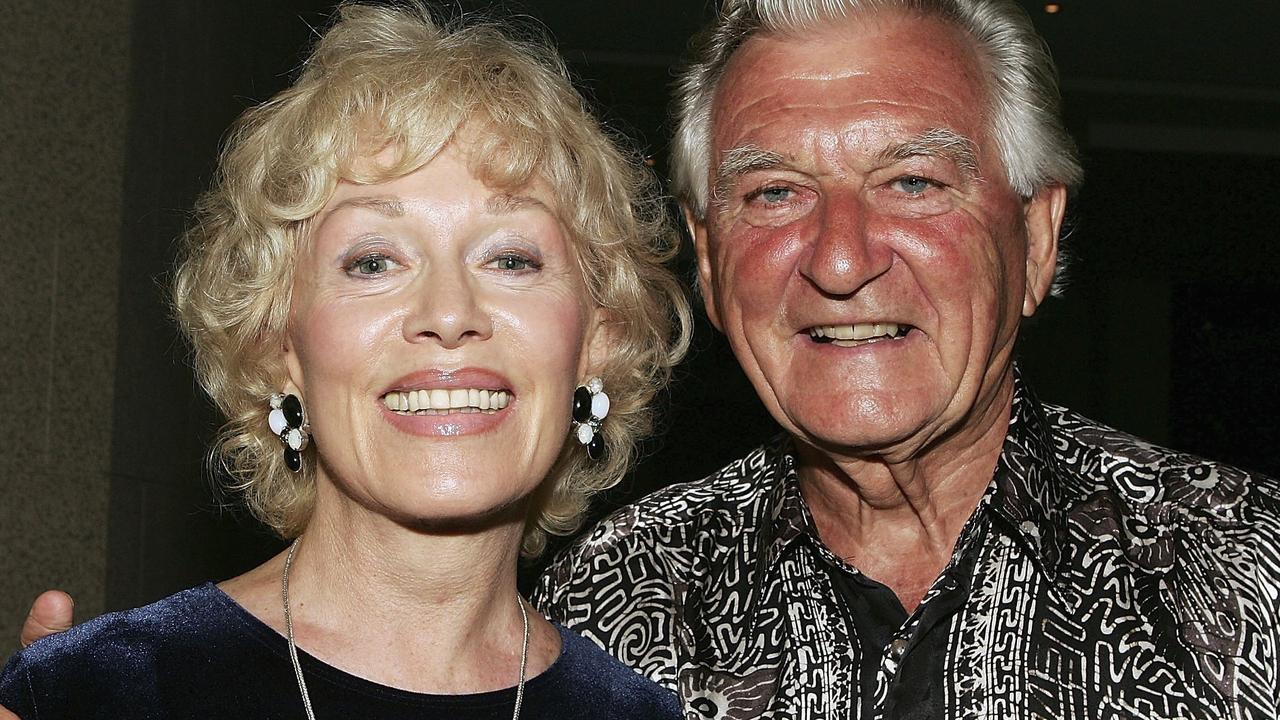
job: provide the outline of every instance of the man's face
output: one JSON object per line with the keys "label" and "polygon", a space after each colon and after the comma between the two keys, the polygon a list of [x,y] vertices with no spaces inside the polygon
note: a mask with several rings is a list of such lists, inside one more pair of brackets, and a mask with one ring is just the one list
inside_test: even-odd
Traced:
{"label": "man's face", "polygon": [[1020,316],[1032,314],[1051,283],[1065,190],[1053,188],[1026,202],[1011,189],[989,127],[988,101],[976,50],[960,32],[936,20],[883,14],[839,24],[803,39],[756,37],[743,44],[729,63],[713,108],[711,194],[706,223],[694,223],[700,272],[710,318],[728,337],[737,357],[772,414],[793,435],[832,454],[910,456],[930,441],[980,422],[1008,389],[1012,348]]}

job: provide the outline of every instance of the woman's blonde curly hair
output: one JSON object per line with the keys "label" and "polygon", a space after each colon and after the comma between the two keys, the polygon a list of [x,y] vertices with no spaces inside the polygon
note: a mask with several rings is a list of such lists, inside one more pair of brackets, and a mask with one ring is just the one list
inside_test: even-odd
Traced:
{"label": "woman's blonde curly hair", "polygon": [[[420,5],[383,6],[344,4],[320,39],[293,86],[241,116],[227,138],[212,187],[197,203],[194,221],[184,237],[171,295],[179,325],[192,345],[198,380],[228,419],[211,453],[251,512],[286,539],[299,535],[309,522],[315,496],[313,460],[297,475],[284,468],[280,442],[267,426],[268,397],[282,388],[287,377],[280,351],[288,317],[295,254],[309,223],[330,198],[338,182],[377,183],[405,175],[429,162],[466,127],[467,154],[474,173],[492,187],[516,189],[539,177],[551,186],[592,298],[610,317],[612,353],[601,374],[613,404],[604,428],[606,459],[592,463],[578,444],[567,442],[539,493],[527,523],[522,549],[528,557],[544,550],[547,534],[576,530],[592,495],[618,481],[633,460],[636,441],[652,429],[650,404],[687,348],[691,314],[679,283],[665,266],[678,248],[653,177],[634,154],[623,154],[587,109],[556,51],[541,37],[517,38],[490,24],[440,24]],[[389,147],[397,159],[388,166],[359,161]]]}

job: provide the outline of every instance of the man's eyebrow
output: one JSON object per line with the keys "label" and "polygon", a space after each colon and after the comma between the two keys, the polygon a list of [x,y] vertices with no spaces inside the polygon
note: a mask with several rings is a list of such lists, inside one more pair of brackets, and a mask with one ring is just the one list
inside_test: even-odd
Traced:
{"label": "man's eyebrow", "polygon": [[764,150],[752,144],[747,144],[732,148],[724,152],[716,173],[713,191],[713,198],[722,199],[741,176],[754,171],[772,169],[784,164],[782,156],[774,152]]}
{"label": "man's eyebrow", "polygon": [[896,162],[919,156],[932,156],[947,158],[972,179],[979,178],[977,144],[971,139],[948,128],[930,128],[910,139],[890,146],[878,154],[882,162]]}
{"label": "man's eyebrow", "polygon": [[543,201],[533,196],[505,193],[496,193],[485,200],[485,208],[488,213],[498,215],[508,214],[530,208],[540,209],[552,214],[556,214]]}

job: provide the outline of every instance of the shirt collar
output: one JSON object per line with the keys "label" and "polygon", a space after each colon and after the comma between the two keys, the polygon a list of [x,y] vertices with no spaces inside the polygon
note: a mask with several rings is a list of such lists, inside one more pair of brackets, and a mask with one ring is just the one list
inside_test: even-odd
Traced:
{"label": "shirt collar", "polygon": [[768,490],[769,521],[765,525],[760,559],[765,568],[774,566],[788,546],[799,537],[808,534],[816,535],[813,521],[806,504],[801,496],[796,469],[794,446],[790,437],[784,433],[771,444],[771,452],[766,455],[773,460],[766,467],[762,483]]}
{"label": "shirt collar", "polygon": [[1063,544],[1067,537],[1061,469],[1055,452],[1049,424],[1044,415],[1043,407],[1015,367],[1013,404],[1010,423],[989,491],[991,498],[989,509],[1003,524],[1002,530],[1020,542],[1052,583],[1059,578],[1064,557]]}

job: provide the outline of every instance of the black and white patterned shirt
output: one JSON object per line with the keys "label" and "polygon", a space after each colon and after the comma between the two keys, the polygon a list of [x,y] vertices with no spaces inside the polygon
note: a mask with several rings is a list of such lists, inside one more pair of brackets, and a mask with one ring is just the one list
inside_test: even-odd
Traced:
{"label": "black and white patterned shirt", "polygon": [[1280,717],[1280,485],[1267,478],[1157,447],[1056,407],[1039,404],[1018,380],[1011,424],[991,486],[958,541],[955,558],[882,654],[874,680],[859,678],[863,648],[841,607],[828,565],[842,562],[820,543],[797,484],[790,446],[785,439],[759,449],[701,481],[668,488],[612,515],[563,553],[543,577],[535,596],[540,607],[682,697],[688,718],[807,720],[864,717],[861,687],[876,687],[869,713],[881,718],[920,619],[941,603],[950,603],[939,685],[942,718],[1111,718],[1236,720]]}

